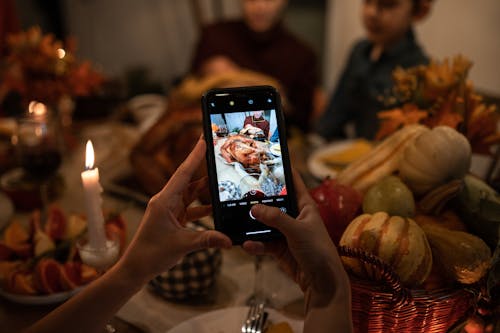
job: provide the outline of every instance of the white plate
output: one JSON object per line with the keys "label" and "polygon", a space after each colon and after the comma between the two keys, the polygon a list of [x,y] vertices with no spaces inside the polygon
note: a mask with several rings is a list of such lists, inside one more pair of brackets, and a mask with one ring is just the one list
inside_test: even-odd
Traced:
{"label": "white plate", "polygon": [[7,225],[11,218],[14,212],[14,208],[11,200],[4,194],[0,192],[0,230]]}
{"label": "white plate", "polygon": [[[241,326],[246,316],[249,307],[233,307],[231,308],[223,309],[210,312],[200,315],[182,323],[171,329],[166,333],[228,333],[241,332]],[[303,329],[303,322],[300,320],[291,319],[272,309],[265,309],[269,314],[269,320],[273,323],[277,323],[285,321],[292,327],[294,333],[300,333]]]}
{"label": "white plate", "polygon": [[350,140],[338,141],[321,147],[314,151],[309,157],[307,161],[307,165],[308,169],[314,177],[322,180],[327,177],[335,178],[338,172],[338,171],[328,165],[324,162],[324,158],[331,154],[337,153],[348,149],[354,145],[359,140],[357,139],[355,140]]}
{"label": "white plate", "polygon": [[0,296],[5,298],[13,302],[21,304],[30,305],[44,305],[61,303],[76,294],[84,288],[84,286],[80,286],[72,290],[64,292],[57,293],[46,295],[28,295],[14,294],[6,292],[0,289]]}

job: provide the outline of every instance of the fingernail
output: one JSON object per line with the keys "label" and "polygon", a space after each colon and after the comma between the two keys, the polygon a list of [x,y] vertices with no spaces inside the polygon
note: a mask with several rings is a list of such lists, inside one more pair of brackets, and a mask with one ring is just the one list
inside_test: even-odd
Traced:
{"label": "fingernail", "polygon": [[257,204],[259,205],[254,205],[251,209],[252,215],[257,218],[259,217],[262,212],[263,207],[260,207],[263,205]]}

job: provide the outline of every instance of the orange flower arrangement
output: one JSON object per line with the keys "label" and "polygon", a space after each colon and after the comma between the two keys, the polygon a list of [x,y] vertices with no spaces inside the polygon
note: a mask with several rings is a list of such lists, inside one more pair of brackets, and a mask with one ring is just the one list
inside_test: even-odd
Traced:
{"label": "orange flower arrangement", "polygon": [[383,111],[378,113],[381,124],[376,138],[381,139],[389,135],[404,125],[418,123],[433,127],[440,125],[447,125],[460,131],[468,138],[474,152],[478,153],[489,154],[492,145],[500,142],[500,133],[497,133],[497,125],[500,119],[500,115],[495,105],[486,105],[480,95],[475,92],[472,83],[466,79],[473,62],[458,54],[451,62],[447,58],[442,62],[433,61],[428,65],[414,67],[407,69],[397,68],[393,73],[394,82],[393,95],[388,99],[388,103],[400,103],[401,107]]}
{"label": "orange flower arrangement", "polygon": [[35,100],[54,105],[63,96],[82,96],[91,94],[99,89],[104,80],[104,76],[94,69],[88,61],[78,61],[74,55],[74,42],[69,41],[64,49],[63,43],[55,38],[53,34],[42,34],[40,27],[33,27],[25,31],[8,36],[7,41],[8,55],[0,71],[2,77],[0,89],[6,94],[16,92],[23,98],[24,103]]}

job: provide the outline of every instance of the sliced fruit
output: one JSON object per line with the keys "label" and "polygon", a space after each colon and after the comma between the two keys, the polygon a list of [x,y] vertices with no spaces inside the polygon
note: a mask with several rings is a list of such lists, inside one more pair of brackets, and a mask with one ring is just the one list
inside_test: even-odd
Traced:
{"label": "sliced fruit", "polygon": [[113,224],[117,226],[119,228],[126,231],[127,227],[126,228],[126,223],[120,214],[111,214],[111,213],[107,216],[106,220],[106,224]]}
{"label": "sliced fruit", "polygon": [[55,243],[46,233],[42,231],[40,224],[40,211],[35,211],[32,215],[31,221],[30,221],[33,237],[34,248],[34,252],[35,258],[47,252],[55,249]]}
{"label": "sliced fruit", "polygon": [[7,286],[7,291],[13,293],[18,294],[33,295],[37,293],[37,291],[34,284],[33,277],[32,273],[22,272],[15,272],[10,275],[10,280]]}
{"label": "sliced fruit", "polygon": [[116,237],[118,239],[120,246],[120,253],[122,253],[125,248],[126,244],[126,234],[124,230],[119,228],[117,225],[113,224],[106,224],[105,226],[106,236],[108,239],[112,239],[112,237]]}
{"label": "sliced fruit", "polygon": [[11,273],[12,273],[18,269],[21,265],[21,261],[0,261],[0,286],[1,286],[5,287],[7,283],[7,279]]}
{"label": "sliced fruit", "polygon": [[29,239],[29,234],[25,228],[17,221],[14,221],[8,225],[4,232],[4,238],[5,244],[11,246],[13,245],[27,242]]}
{"label": "sliced fruit", "polygon": [[33,255],[33,248],[32,244],[28,243],[24,243],[20,244],[16,244],[11,246],[11,249],[15,255],[19,256],[18,257],[26,259],[27,258],[31,258]]}
{"label": "sliced fruit", "polygon": [[73,214],[68,219],[64,237],[66,239],[70,239],[75,238],[82,234],[86,228],[87,227],[87,223],[85,219],[77,215]]}
{"label": "sliced fruit", "polygon": [[60,280],[59,282],[62,289],[63,290],[70,290],[75,289],[78,285],[79,276],[77,271],[72,263],[66,263],[63,265],[59,265],[60,273],[59,278],[60,276]]}
{"label": "sliced fruit", "polygon": [[7,260],[12,257],[13,252],[11,248],[12,247],[7,246],[3,241],[0,241],[0,260]]}
{"label": "sliced fruit", "polygon": [[72,261],[64,264],[64,267],[66,271],[67,276],[71,279],[72,282],[78,285],[81,285],[81,269],[82,263],[77,261]]}
{"label": "sliced fruit", "polygon": [[53,240],[60,240],[64,238],[65,234],[66,226],[67,224],[65,215],[61,209],[57,206],[53,205],[49,209],[48,217],[45,226],[45,233]]}
{"label": "sliced fruit", "polygon": [[34,279],[36,288],[42,293],[48,294],[62,291],[63,289],[60,284],[61,277],[60,276],[60,264],[56,261],[52,259],[41,259],[35,267],[34,274]]}
{"label": "sliced fruit", "polygon": [[82,263],[81,266],[81,273],[80,278],[81,284],[86,284],[96,279],[99,275],[99,274],[96,269],[92,267]]}

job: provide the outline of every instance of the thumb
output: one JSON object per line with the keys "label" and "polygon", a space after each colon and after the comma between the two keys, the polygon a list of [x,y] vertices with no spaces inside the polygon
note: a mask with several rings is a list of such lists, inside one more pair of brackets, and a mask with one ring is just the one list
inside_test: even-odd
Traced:
{"label": "thumb", "polygon": [[279,208],[258,204],[252,207],[251,211],[253,216],[259,221],[270,227],[277,229],[284,234],[287,238],[294,235],[298,232],[297,227],[297,221],[290,216],[283,212]]}
{"label": "thumb", "polygon": [[214,230],[209,230],[205,231],[190,231],[191,235],[191,239],[188,243],[188,252],[209,248],[221,248],[228,249],[232,247],[232,242],[229,237],[222,233]]}

